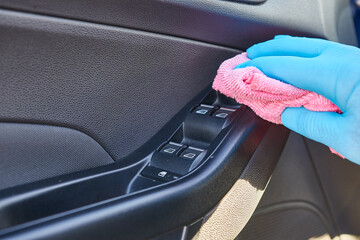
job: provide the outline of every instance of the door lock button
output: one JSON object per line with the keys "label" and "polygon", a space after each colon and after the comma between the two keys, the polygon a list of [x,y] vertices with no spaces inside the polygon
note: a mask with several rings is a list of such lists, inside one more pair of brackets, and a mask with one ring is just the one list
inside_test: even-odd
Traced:
{"label": "door lock button", "polygon": [[180,156],[181,158],[191,160],[195,160],[203,151],[204,150],[196,149],[190,147],[186,149],[180,154]]}
{"label": "door lock button", "polygon": [[171,142],[167,144],[160,150],[161,153],[172,154],[176,154],[178,151],[182,146],[182,145],[174,143],[171,143]]}
{"label": "door lock button", "polygon": [[159,181],[166,182],[178,179],[180,177],[181,177],[180,175],[173,173],[169,171],[165,170],[150,166],[146,166],[141,173],[141,175],[146,177],[154,179]]}

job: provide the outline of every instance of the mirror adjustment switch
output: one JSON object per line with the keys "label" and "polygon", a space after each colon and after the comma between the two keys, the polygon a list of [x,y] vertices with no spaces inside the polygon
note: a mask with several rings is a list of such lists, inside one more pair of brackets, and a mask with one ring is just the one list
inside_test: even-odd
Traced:
{"label": "mirror adjustment switch", "polygon": [[203,105],[201,105],[197,107],[193,110],[193,113],[203,115],[210,115],[211,111],[212,113],[213,107],[214,106]]}
{"label": "mirror adjustment switch", "polygon": [[195,160],[203,151],[204,150],[196,149],[190,147],[186,149],[180,154],[180,156],[181,158],[189,160]]}
{"label": "mirror adjustment switch", "polygon": [[150,166],[146,166],[141,173],[141,175],[149,178],[161,181],[166,182],[178,179],[181,175],[176,174],[172,172],[154,167]]}
{"label": "mirror adjustment switch", "polygon": [[212,116],[217,118],[221,118],[225,119],[236,110],[232,109],[224,108],[220,108],[220,109],[213,113]]}
{"label": "mirror adjustment switch", "polygon": [[176,154],[182,146],[182,145],[170,142],[171,143],[166,144],[165,146],[161,148],[160,152],[162,153],[171,154]]}

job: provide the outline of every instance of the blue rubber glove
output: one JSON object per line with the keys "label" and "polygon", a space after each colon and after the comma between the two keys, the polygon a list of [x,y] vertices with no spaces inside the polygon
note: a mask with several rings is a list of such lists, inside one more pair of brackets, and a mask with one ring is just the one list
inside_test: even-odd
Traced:
{"label": "blue rubber glove", "polygon": [[343,114],[328,112],[313,112],[303,108],[286,108],[281,117],[283,124],[290,129],[304,136],[324,144],[334,149],[351,161],[360,165],[360,49],[358,48],[324,40],[298,37],[282,36],[277,36],[272,40],[252,46],[247,51],[248,57],[252,60],[236,66],[240,68],[251,66],[257,67],[268,76],[293,85],[299,88],[315,92],[329,99],[334,103],[342,110]]}

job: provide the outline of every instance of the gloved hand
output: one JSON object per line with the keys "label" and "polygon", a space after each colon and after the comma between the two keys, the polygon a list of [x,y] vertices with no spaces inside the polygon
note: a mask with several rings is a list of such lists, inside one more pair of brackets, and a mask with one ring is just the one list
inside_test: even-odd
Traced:
{"label": "gloved hand", "polygon": [[324,144],[334,149],[351,161],[360,165],[360,49],[358,48],[324,40],[298,37],[282,36],[277,36],[272,40],[252,46],[247,51],[248,57],[252,60],[236,66],[240,68],[251,66],[257,67],[259,69],[269,77],[274,78],[293,85],[299,88],[315,92],[329,99],[341,109],[343,114],[331,112],[313,112],[303,108],[286,108],[282,114],[281,119],[284,125],[290,129],[304,136]]}

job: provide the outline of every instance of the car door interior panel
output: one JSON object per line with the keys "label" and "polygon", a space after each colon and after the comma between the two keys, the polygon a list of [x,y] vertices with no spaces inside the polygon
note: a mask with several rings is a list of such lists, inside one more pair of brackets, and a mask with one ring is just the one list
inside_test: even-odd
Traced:
{"label": "car door interior panel", "polygon": [[[123,0],[88,1],[0,0],[0,239],[151,239],[155,240],[248,239],[287,239],[289,231],[303,239],[324,235],[359,234],[360,208],[347,208],[348,203],[359,197],[359,184],[345,189],[340,187],[359,177],[359,171],[329,152],[327,147],[304,138],[280,125],[272,124],[258,117],[251,109],[213,90],[211,84],[222,61],[243,52],[253,44],[273,38],[277,34],[317,37],[354,45],[357,43],[349,2],[345,0]],[[339,170],[337,177],[329,173]]]}
{"label": "car door interior panel", "polygon": [[[242,175],[257,189],[264,189],[280,155],[288,132],[283,126],[271,126],[244,106],[232,105],[230,99],[223,100],[216,92],[211,91],[201,102],[196,101],[182,111],[161,131],[149,142],[160,142],[159,148],[142,150],[143,159],[138,159],[139,155],[129,157],[126,166],[120,167],[115,163],[98,169],[94,168],[79,175],[66,175],[50,181],[44,181],[9,190],[18,193],[10,197],[6,189],[0,201],[2,208],[2,218],[8,220],[3,222],[2,227],[6,238],[26,238],[30,236],[41,238],[44,233],[52,239],[71,238],[82,232],[87,233],[86,238],[111,238],[121,235],[123,239],[151,237],[173,227],[190,224],[189,220],[199,219],[212,209],[229,189],[234,181],[240,177],[241,172],[253,171],[248,162],[255,161],[256,166],[255,170],[260,168],[264,163],[262,159],[267,158],[265,171],[261,171],[262,177],[251,179],[256,173]],[[64,224],[60,219],[66,219],[66,213],[79,214],[74,225]],[[141,229],[150,225],[145,221],[153,221],[153,211],[156,211],[159,225],[151,230]],[[88,220],[95,219],[94,225],[105,224],[99,232]],[[32,223],[37,227],[37,235],[31,235]],[[112,215],[100,215],[104,211],[111,211]],[[182,212],[189,212],[193,216],[181,215]],[[134,198],[138,204],[130,208],[128,204],[134,204]],[[207,128],[211,124],[213,131],[209,133]],[[62,204],[57,207],[55,203],[61,199]],[[273,147],[275,137],[277,152]],[[62,230],[58,232],[52,232],[51,229]],[[220,115],[226,111],[228,116]],[[204,109],[211,114],[204,114]],[[194,204],[187,204],[190,199]],[[141,226],[131,227],[136,223]],[[123,228],[117,228],[120,223]],[[180,117],[180,121],[174,120]],[[79,225],[83,220],[82,227]]]}

